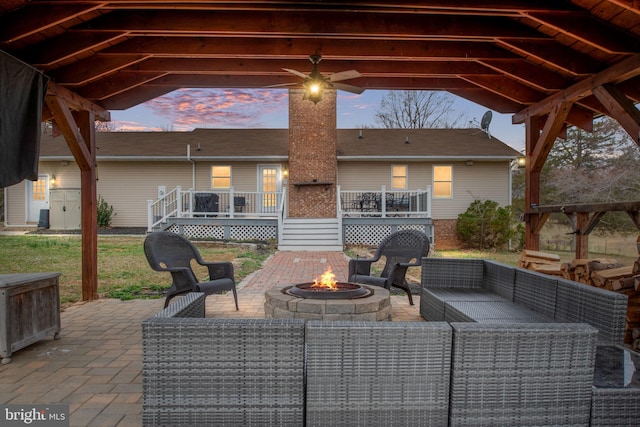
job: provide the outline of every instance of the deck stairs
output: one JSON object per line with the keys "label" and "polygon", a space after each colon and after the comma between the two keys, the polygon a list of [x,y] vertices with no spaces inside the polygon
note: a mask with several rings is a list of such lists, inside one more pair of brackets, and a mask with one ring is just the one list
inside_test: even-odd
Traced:
{"label": "deck stairs", "polygon": [[343,251],[342,228],[337,218],[284,218],[278,244],[278,250],[287,251]]}

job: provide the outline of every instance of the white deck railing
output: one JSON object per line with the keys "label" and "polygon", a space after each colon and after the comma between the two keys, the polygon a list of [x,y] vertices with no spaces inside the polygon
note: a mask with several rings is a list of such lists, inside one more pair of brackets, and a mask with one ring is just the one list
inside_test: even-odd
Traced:
{"label": "white deck railing", "polygon": [[238,192],[231,188],[227,190],[195,190],[191,189],[184,191],[179,186],[174,190],[168,193],[163,197],[155,201],[148,200],[148,227],[149,231],[161,223],[166,222],[168,218],[190,218],[209,217],[232,218],[242,217],[261,218],[276,218],[279,213],[279,208],[282,204],[282,192]]}
{"label": "white deck railing", "polygon": [[[204,218],[208,217],[229,218],[277,218],[281,222],[285,215],[286,192],[238,192],[231,188],[227,190],[191,190],[183,191],[179,186],[156,201],[148,200],[148,231],[152,231],[155,227],[171,218]],[[431,187],[424,190],[388,190],[383,186],[378,190],[354,190],[343,191],[338,185],[337,190],[338,220],[347,217],[431,217]]]}
{"label": "white deck railing", "polygon": [[431,217],[431,187],[429,186],[424,190],[386,190],[385,185],[378,190],[366,191],[360,190],[352,191],[354,190],[343,191],[338,185],[338,191],[339,197],[338,201],[339,217],[367,216],[388,217],[407,217],[418,216]]}

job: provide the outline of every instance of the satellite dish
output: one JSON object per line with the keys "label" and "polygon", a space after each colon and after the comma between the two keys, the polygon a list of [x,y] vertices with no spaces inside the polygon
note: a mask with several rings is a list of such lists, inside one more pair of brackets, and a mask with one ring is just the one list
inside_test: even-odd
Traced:
{"label": "satellite dish", "polygon": [[488,135],[489,139],[491,138],[489,127],[490,124],[492,119],[492,113],[489,109],[483,116],[481,120],[481,127],[484,132]]}

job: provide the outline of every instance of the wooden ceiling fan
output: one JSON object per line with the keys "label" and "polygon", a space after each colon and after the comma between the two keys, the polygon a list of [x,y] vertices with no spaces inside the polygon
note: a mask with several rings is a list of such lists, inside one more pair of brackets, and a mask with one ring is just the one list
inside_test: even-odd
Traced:
{"label": "wooden ceiling fan", "polygon": [[[363,76],[357,70],[349,70],[323,76],[318,69],[318,64],[322,59],[321,55],[314,54],[309,56],[309,60],[314,64],[313,69],[309,75],[293,69],[283,68],[286,71],[304,79],[302,84],[305,89],[304,99],[308,99],[316,103],[321,100],[324,89],[336,89],[358,94],[362,93],[364,89],[356,86],[338,82]],[[269,87],[298,85],[300,83],[286,83],[286,84],[271,86]]]}

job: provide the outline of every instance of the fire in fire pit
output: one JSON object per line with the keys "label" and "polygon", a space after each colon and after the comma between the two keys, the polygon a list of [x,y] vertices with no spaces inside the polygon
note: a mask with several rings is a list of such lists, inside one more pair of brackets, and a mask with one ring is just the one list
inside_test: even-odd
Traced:
{"label": "fire in fire pit", "polygon": [[367,297],[372,294],[371,290],[358,284],[352,283],[336,282],[335,275],[330,268],[313,282],[297,284],[284,289],[284,292],[290,295],[302,298],[317,299],[350,299]]}

